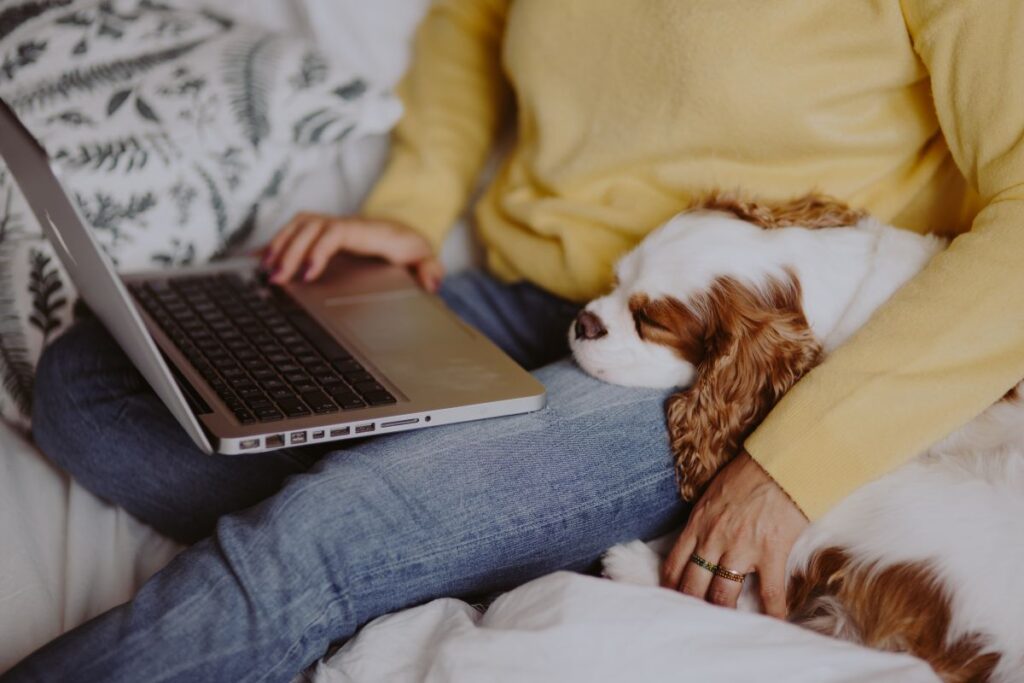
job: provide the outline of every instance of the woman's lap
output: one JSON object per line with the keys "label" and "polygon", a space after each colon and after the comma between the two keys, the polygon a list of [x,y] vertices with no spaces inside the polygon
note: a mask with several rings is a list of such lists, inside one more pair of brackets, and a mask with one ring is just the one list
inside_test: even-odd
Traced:
{"label": "woman's lap", "polygon": [[[310,447],[237,457],[211,457],[199,452],[103,326],[91,315],[79,322],[48,349],[39,366],[33,424],[35,441],[45,453],[91,491],[124,507],[135,516],[177,540],[190,543],[207,536],[220,516],[252,506],[276,492],[287,477],[305,471],[329,449]],[[566,355],[565,333],[576,307],[528,285],[504,285],[482,273],[472,271],[446,279],[441,294],[449,307],[483,332],[525,368],[534,369]]]}
{"label": "woman's lap", "polygon": [[[267,678],[286,680],[333,642],[379,614],[443,595],[463,595],[508,587],[555,569],[587,567],[609,545],[628,538],[657,535],[679,520],[681,514],[663,425],[661,392],[611,387],[584,375],[566,358],[546,366],[535,373],[549,391],[549,407],[532,414],[435,428],[363,441],[324,456],[308,473],[294,473],[279,492],[251,508],[221,518],[213,535],[190,549],[143,587],[136,599],[63,638],[26,662],[23,672],[65,680],[244,680],[272,672]],[[161,642],[166,655],[154,655],[152,642]]]}

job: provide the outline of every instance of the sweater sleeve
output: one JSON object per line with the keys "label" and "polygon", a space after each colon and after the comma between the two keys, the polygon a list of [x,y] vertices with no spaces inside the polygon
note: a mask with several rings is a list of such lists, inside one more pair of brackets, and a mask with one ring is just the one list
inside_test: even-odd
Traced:
{"label": "sweater sleeve", "polygon": [[984,202],[972,226],[881,308],[862,330],[801,381],[787,394],[746,443],[746,448],[813,521],[859,486],[888,472],[966,422],[993,403],[1024,376],[1024,78],[1024,5],[1017,0],[903,0],[904,14],[914,47],[929,72],[938,120],[956,164]]}
{"label": "sweater sleeve", "polygon": [[436,0],[417,31],[411,68],[397,88],[406,110],[394,132],[390,160],[363,207],[364,216],[397,220],[423,233],[438,249],[448,230],[463,209],[497,135],[508,100],[509,89],[501,68],[500,51],[508,0]]}

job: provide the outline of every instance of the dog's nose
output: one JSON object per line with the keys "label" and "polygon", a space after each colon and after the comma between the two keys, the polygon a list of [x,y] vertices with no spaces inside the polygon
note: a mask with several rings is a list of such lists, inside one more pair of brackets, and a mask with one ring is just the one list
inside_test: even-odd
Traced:
{"label": "dog's nose", "polygon": [[587,310],[583,310],[578,315],[575,322],[575,335],[576,339],[593,340],[607,335],[607,330],[598,316]]}

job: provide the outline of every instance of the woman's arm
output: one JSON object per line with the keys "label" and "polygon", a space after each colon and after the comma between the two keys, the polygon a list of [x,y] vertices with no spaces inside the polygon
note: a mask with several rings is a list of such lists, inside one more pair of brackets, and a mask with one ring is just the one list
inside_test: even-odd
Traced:
{"label": "woman's arm", "polygon": [[389,164],[363,207],[363,214],[370,218],[391,220],[413,227],[438,249],[447,231],[463,209],[491,149],[509,102],[509,88],[501,68],[501,46],[508,0],[440,0],[435,2],[417,32],[412,66],[398,89],[406,110],[395,131]]}
{"label": "woman's arm", "polygon": [[769,614],[785,614],[784,586],[786,557],[807,523],[786,493],[814,520],[856,488],[896,467],[988,407],[1024,376],[1024,77],[1024,6],[1017,0],[902,0],[915,48],[929,71],[939,123],[959,168],[986,203],[968,234],[964,234],[878,312],[858,334],[791,390],[745,445],[754,460],[744,452],[718,474],[694,508],[689,521],[663,568],[663,584],[723,605],[735,605],[741,584],[712,575],[689,560],[693,551],[738,572],[758,571],[762,599]]}
{"label": "woman's arm", "polygon": [[1024,6],[1017,0],[903,0],[904,11],[915,48],[929,72],[939,122],[956,164],[985,203],[969,232],[961,236],[903,289],[852,339],[794,387],[745,444],[748,451],[813,520],[854,489],[894,468],[993,404],[1024,375],[1024,45]]}

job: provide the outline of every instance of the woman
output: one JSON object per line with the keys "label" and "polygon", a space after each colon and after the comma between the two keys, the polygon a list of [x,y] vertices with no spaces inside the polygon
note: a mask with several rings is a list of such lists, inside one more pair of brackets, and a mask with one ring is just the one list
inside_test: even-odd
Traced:
{"label": "woman", "polygon": [[[365,441],[322,456],[299,449],[246,459],[201,457],[96,323],[80,325],[51,348],[41,364],[35,436],[46,452],[86,485],[179,540],[201,540],[145,585],[133,601],[102,616],[33,655],[3,680],[286,680],[371,617],[434,597],[502,589],[560,567],[586,567],[616,540],[658,534],[680,518],[658,392],[618,389],[587,378],[567,361],[563,337],[577,304],[606,288],[614,260],[703,190],[736,187],[767,197],[788,197],[818,188],[912,230],[964,233],[854,339],[799,384],[746,443],[747,452],[721,472],[695,507],[665,569],[665,584],[724,605],[734,605],[740,585],[690,560],[693,554],[741,573],[758,572],[767,612],[782,617],[784,561],[799,532],[850,490],[897,465],[995,401],[1024,373],[1024,326],[1006,308],[1024,301],[1024,82],[1024,8],[1014,0],[779,0],[652,0],[638,4],[612,0],[439,0],[419,31],[415,62],[401,89],[408,111],[398,128],[391,162],[359,218],[300,215],[273,241],[266,256],[277,280],[318,277],[329,256],[341,250],[378,255],[413,268],[422,282],[539,376],[549,390],[549,408],[538,413]],[[435,253],[448,227],[462,210],[513,99],[517,114],[517,141],[475,212],[490,271],[442,280]]]}

